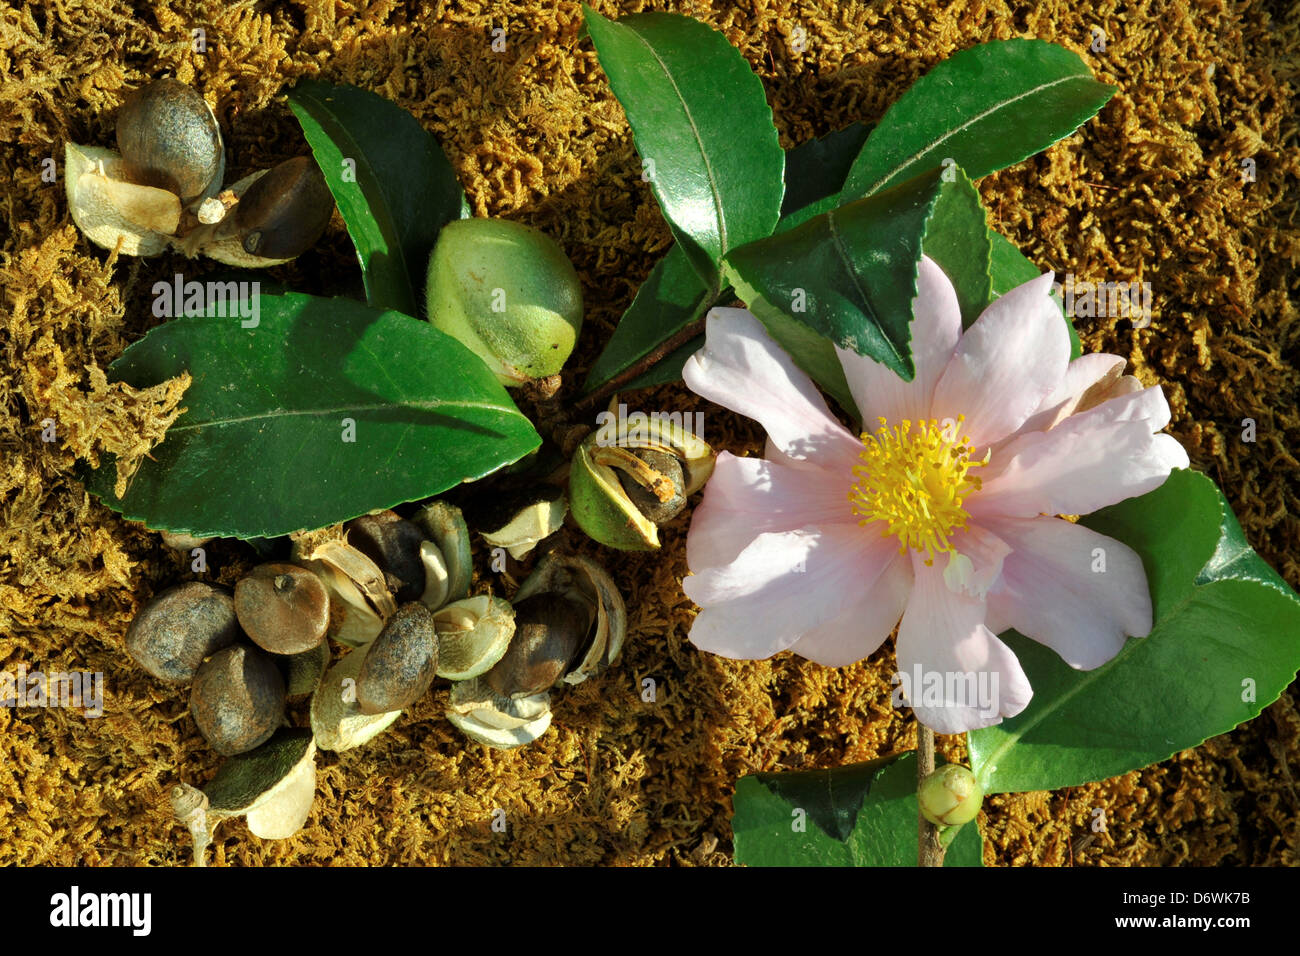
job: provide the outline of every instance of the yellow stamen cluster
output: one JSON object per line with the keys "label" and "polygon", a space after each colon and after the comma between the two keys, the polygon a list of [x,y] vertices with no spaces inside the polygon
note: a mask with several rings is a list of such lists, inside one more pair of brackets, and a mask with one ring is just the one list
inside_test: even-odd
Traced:
{"label": "yellow stamen cluster", "polygon": [[970,493],[981,488],[981,480],[967,472],[988,463],[988,455],[981,461],[972,461],[973,448],[968,437],[956,442],[964,417],[944,427],[934,419],[917,423],[907,420],[890,428],[883,417],[875,434],[862,433],[861,463],[852,469],[857,479],[848,496],[861,525],[882,521],[881,536],[898,536],[901,554],[910,549],[925,555],[925,563],[932,566],[935,554],[955,551],[949,539],[954,531],[966,528],[969,516],[962,506]]}

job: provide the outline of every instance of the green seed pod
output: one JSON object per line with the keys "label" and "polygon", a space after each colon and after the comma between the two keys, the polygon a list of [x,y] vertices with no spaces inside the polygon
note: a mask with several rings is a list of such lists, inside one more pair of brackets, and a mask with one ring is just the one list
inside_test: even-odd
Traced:
{"label": "green seed pod", "polygon": [[918,789],[918,799],[922,815],[932,823],[942,826],[965,824],[975,819],[982,803],[983,791],[976,777],[968,768],[954,764],[948,764],[933,772],[922,781]]}
{"label": "green seed pod", "polygon": [[660,546],[656,525],[672,518],[684,508],[686,498],[704,485],[713,468],[715,455],[708,445],[669,419],[649,418],[633,423],[629,417],[611,436],[604,428],[587,437],[575,452],[570,475],[570,512],[583,531],[598,542],[622,550],[656,550]]}
{"label": "green seed pod", "polygon": [[482,358],[504,386],[512,387],[557,374],[573,349],[582,321],[581,285],[571,262],[556,242],[532,227],[504,220],[470,219],[449,222],[440,232],[428,266],[426,300],[428,319],[440,330],[456,338]]}

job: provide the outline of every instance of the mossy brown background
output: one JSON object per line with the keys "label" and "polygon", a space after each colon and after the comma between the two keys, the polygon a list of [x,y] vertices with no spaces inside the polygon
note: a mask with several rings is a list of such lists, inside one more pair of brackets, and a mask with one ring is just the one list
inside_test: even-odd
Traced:
{"label": "mossy brown background", "polygon": [[[0,863],[179,864],[192,858],[187,834],[173,822],[166,795],[177,779],[202,785],[219,764],[188,717],[187,692],[152,681],[127,658],[122,635],[141,602],[190,574],[187,561],[86,495],[75,470],[108,452],[138,460],[185,403],[176,386],[136,393],[105,381],[104,368],[155,324],[148,289],[178,271],[196,279],[220,267],[205,260],[115,258],[81,238],[68,215],[61,172],[64,142],[112,146],[115,110],[130,89],[165,74],[195,85],[215,109],[228,145],[228,180],[307,150],[282,94],[301,76],[359,85],[397,101],[437,135],[461,177],[476,214],[508,217],[540,227],[561,242],[582,275],[587,324],[564,381],[570,396],[670,236],[645,183],[625,119],[596,60],[575,3],[130,2],[94,0],[71,6],[22,1],[0,12],[0,123],[4,212],[0,475],[0,669],[103,671],[106,714],[0,707]],[[1300,586],[1300,420],[1297,416],[1298,137],[1295,104],[1300,12],[1280,2],[1024,3],[597,3],[606,15],[656,8],[690,14],[725,32],[763,79],[785,147],[861,119],[873,121],[920,75],[952,52],[996,37],[1035,36],[1070,47],[1120,91],[1097,118],[1048,151],[979,183],[993,223],[1040,266],[1086,279],[1151,282],[1156,314],[1147,330],[1114,319],[1079,319],[1085,348],[1125,354],[1146,384],[1163,384],[1173,410],[1172,432],[1225,491],[1255,548],[1294,586]],[[606,563],[629,599],[630,635],[619,666],[555,697],[555,726],[533,747],[501,754],[467,741],[442,718],[446,682],[365,749],[319,756],[319,794],[306,828],[290,841],[258,841],[238,820],[221,825],[213,861],[233,864],[727,864],[731,794],[735,779],[752,771],[834,766],[914,747],[912,720],[889,705],[892,646],[854,667],[829,670],[785,654],[766,662],[733,662],[699,652],[686,640],[694,609],[680,591],[688,515],[666,527],[662,554],[618,554],[569,538]],[[1255,721],[1146,770],[1060,792],[991,797],[983,814],[986,864],[1296,864],[1300,859],[1300,801],[1292,770],[1300,756],[1295,686]],[[355,257],[338,215],[318,248],[270,275],[295,289],[321,294],[361,294]],[[705,438],[738,454],[762,452],[759,426],[707,406]],[[247,547],[226,541],[210,547],[211,579],[230,584],[255,560]],[[705,404],[678,385],[636,396],[644,409],[697,409]],[[1093,807],[1106,808],[1107,832],[1090,834]],[[1242,418],[1257,421],[1257,443],[1240,441]],[[656,679],[657,702],[640,700],[641,678]],[[506,51],[491,52],[492,27],[506,27]],[[1255,159],[1258,181],[1243,184],[1241,159]],[[43,158],[56,159],[59,182],[42,181]],[[507,833],[490,830],[493,809],[506,810]],[[1094,25],[1105,31],[1105,52],[1089,49]],[[207,52],[193,52],[190,30],[203,28]],[[41,441],[43,420],[55,420],[58,441]],[[802,53],[790,45],[799,24],[807,33]]]}

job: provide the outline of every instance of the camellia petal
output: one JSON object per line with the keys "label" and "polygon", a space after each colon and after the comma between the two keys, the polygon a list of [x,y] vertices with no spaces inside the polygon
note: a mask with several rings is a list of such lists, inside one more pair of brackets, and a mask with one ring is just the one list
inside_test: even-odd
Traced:
{"label": "camellia petal", "polygon": [[1022,711],[1033,695],[1029,682],[1013,652],[985,626],[985,602],[955,593],[946,586],[941,569],[925,566],[918,556],[913,554],[914,586],[900,624],[896,649],[899,671],[904,681],[904,696],[920,721],[940,733],[958,733],[995,724]]}
{"label": "camellia petal", "polygon": [[812,467],[795,467],[776,461],[737,457],[725,451],[719,454],[701,503],[695,510],[687,538],[687,557],[689,566],[697,571],[731,562],[760,534],[842,522],[857,524],[845,505],[849,482],[843,474]]}
{"label": "camellia petal", "polygon": [[976,449],[982,449],[1015,431],[1037,410],[1044,399],[1061,385],[1069,360],[1069,335],[1049,294],[1053,274],[1049,272],[1013,289],[993,302],[964,333],[951,360],[935,387],[930,417],[940,421],[965,415],[964,435],[968,435]]}
{"label": "camellia petal", "polygon": [[713,308],[706,319],[706,345],[687,360],[682,374],[686,384],[696,393],[738,413],[759,421],[783,453],[794,458],[826,457],[830,459],[856,458],[859,441],[836,421],[810,379],[768,335],[756,318],[743,309]]}
{"label": "camellia petal", "polygon": [[934,387],[950,361],[961,335],[961,313],[955,290],[947,277],[934,261],[923,256],[920,262],[917,279],[918,292],[913,302],[914,319],[911,324],[911,347],[916,373],[912,381],[906,382],[893,370],[871,358],[837,346],[836,351],[864,423],[873,423],[881,416],[892,422],[907,419],[915,421],[928,416]]}
{"label": "camellia petal", "polygon": [[1063,519],[1047,516],[1029,519],[993,519],[989,525],[1015,549],[1004,563],[1002,577],[988,596],[989,623],[1012,628],[1054,650],[1073,668],[1089,670],[1108,662],[1124,647],[1126,636],[1145,637],[1152,628],[1152,608],[1147,579],[1140,557],[1124,543]]}
{"label": "camellia petal", "polygon": [[1122,357],[1103,353],[1090,353],[1082,355],[1071,361],[1061,382],[1041,403],[1038,410],[1021,427],[1021,432],[1044,431],[1071,415],[1086,393],[1095,386],[1103,385],[1111,380],[1120,378],[1127,363]]}
{"label": "camellia petal", "polygon": [[793,645],[804,634],[839,615],[861,595],[864,587],[875,581],[898,552],[896,541],[863,535],[858,527],[831,528],[760,534],[732,563],[718,568],[705,568],[683,580],[685,594],[703,608],[693,623],[689,638],[700,648],[728,657],[750,659],[766,658]]}
{"label": "camellia petal", "polygon": [[876,580],[867,586],[859,599],[836,617],[808,631],[790,648],[793,652],[824,666],[839,667],[849,665],[874,653],[889,636],[903,613],[912,585],[911,561],[904,555],[900,555],[896,553]]}

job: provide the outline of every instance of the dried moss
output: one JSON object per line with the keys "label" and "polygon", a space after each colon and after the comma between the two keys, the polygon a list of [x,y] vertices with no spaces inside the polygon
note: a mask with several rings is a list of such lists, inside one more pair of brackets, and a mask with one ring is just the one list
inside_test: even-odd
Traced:
{"label": "dried moss", "polygon": [[[670,236],[645,185],[624,117],[580,29],[577,3],[431,4],[318,0],[266,4],[93,1],[50,12],[31,0],[0,11],[0,160],[13,174],[0,189],[7,228],[0,251],[4,309],[0,387],[0,666],[103,671],[107,714],[96,721],[67,710],[0,709],[0,862],[168,864],[189,860],[165,800],[171,782],[206,780],[218,764],[187,717],[185,695],[151,681],[126,658],[122,637],[134,610],[156,590],[189,575],[188,562],[86,497],[73,469],[106,453],[143,455],[180,408],[179,382],[140,393],[106,384],[101,371],[154,323],[146,291],[181,268],[198,279],[215,265],[178,259],[117,260],[80,239],[66,212],[62,183],[42,182],[42,158],[61,159],[64,142],[111,143],[114,111],[129,88],[167,73],[198,87],[218,113],[236,177],[306,149],[280,94],[300,76],[357,84],[399,101],[441,138],[479,214],[515,217],[555,235],[578,265],[588,306],[586,331],[565,383],[580,379]],[[980,183],[994,222],[1039,264],[1086,279],[1149,280],[1157,303],[1151,328],[1081,319],[1085,347],[1126,354],[1146,382],[1164,384],[1174,412],[1173,432],[1227,493],[1252,543],[1295,586],[1300,584],[1297,373],[1297,13],[1266,2],[1100,4],[964,2],[807,5],[776,0],[748,6],[703,2],[647,5],[692,14],[725,31],[763,78],[785,146],[880,113],[918,76],[953,51],[994,37],[1036,36],[1072,47],[1121,91],[1096,121],[1047,153]],[[533,748],[505,755],[468,744],[441,717],[446,691],[438,690],[363,751],[321,756],[320,791],[306,830],[290,841],[256,841],[239,822],[223,825],[216,863],[727,863],[733,780],[753,770],[832,766],[913,746],[913,726],[889,705],[890,648],[862,665],[830,671],[785,655],[767,662],[733,662],[698,652],[686,639],[694,609],[681,593],[686,515],[668,527],[661,556],[599,554],[629,595],[631,633],[619,668],[556,697],[554,729]],[[1257,721],[1153,768],[1058,793],[992,797],[985,813],[987,864],[1296,864],[1299,731],[1294,689]],[[292,287],[324,294],[360,294],[355,260],[338,216],[320,247],[272,274]],[[739,454],[762,451],[757,426],[709,407],[706,438]],[[210,578],[230,584],[254,558],[245,547],[213,545]],[[637,398],[645,408],[698,408],[699,401],[678,386]],[[1087,49],[1094,23],[1108,34],[1105,54]],[[507,52],[491,53],[491,28],[507,27]],[[1108,829],[1088,841],[1095,807],[1105,809]],[[1259,181],[1242,184],[1240,159],[1254,157]],[[1256,419],[1258,442],[1241,443],[1241,419]],[[641,701],[641,678],[657,680],[657,701]],[[808,32],[803,54],[788,44],[797,23]],[[56,419],[58,442],[41,442],[43,419]],[[207,53],[191,50],[193,28],[206,30]],[[495,808],[507,811],[507,833],[490,829]]]}

